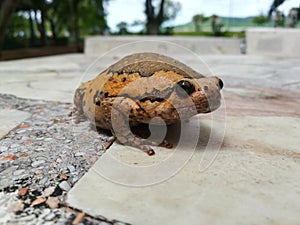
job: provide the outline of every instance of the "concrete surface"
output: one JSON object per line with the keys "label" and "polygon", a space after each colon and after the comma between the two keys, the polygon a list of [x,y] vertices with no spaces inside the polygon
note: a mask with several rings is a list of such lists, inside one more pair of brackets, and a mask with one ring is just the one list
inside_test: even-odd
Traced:
{"label": "concrete surface", "polygon": [[18,97],[35,99],[67,102],[71,102],[73,98],[73,94],[75,87],[79,85],[84,70],[91,61],[86,57],[81,54],[70,54],[66,56],[64,55],[17,60],[0,62],[0,92],[4,93],[17,95]]}
{"label": "concrete surface", "polygon": [[[110,218],[117,218],[122,221],[137,225],[142,224],[148,225],[157,224],[177,225],[186,224],[196,225],[203,224],[293,224],[299,223],[300,197],[300,185],[299,181],[300,169],[299,133],[300,127],[300,119],[287,117],[228,117],[226,125],[226,135],[222,147],[209,168],[201,172],[199,168],[205,154],[216,149],[204,149],[203,138],[199,143],[191,159],[183,165],[165,168],[157,165],[166,164],[171,159],[166,160],[165,154],[170,155],[174,154],[183,159],[187,151],[192,151],[187,147],[175,152],[169,149],[160,149],[156,155],[150,158],[145,154],[117,144],[113,145],[104,156],[100,158],[92,168],[75,186],[68,194],[68,203],[73,206],[92,215],[105,215]],[[169,169],[174,173],[161,182],[152,182],[153,176],[159,181],[159,175],[163,174],[167,175]],[[148,180],[148,185],[141,187],[134,187],[136,183],[144,184],[144,178]],[[210,121],[202,121],[200,125],[209,128]],[[126,169],[124,164],[130,166],[131,170]],[[119,163],[112,163],[111,157]],[[195,126],[192,120],[189,126]],[[283,133],[280,137],[277,133]],[[129,182],[123,186],[124,182]],[[181,170],[180,166],[184,166]]]}
{"label": "concrete surface", "polygon": [[[111,64],[117,61],[128,54],[122,47],[121,52],[115,51],[100,58],[94,57],[90,57],[80,54],[74,54],[28,59],[0,62],[0,93],[13,94],[25,98],[72,102],[74,91],[81,82],[92,78],[96,76]],[[271,88],[296,91],[300,89],[300,59],[296,58],[288,59],[263,56],[235,55],[200,55],[196,56],[188,52],[184,52],[182,55],[174,54],[169,55],[189,65],[196,70],[206,75],[217,75],[221,77],[225,84],[226,90],[230,87],[238,88],[235,92],[239,90],[243,92],[243,88],[262,88],[262,90]]]}
{"label": "concrete surface", "polygon": [[23,111],[13,110],[0,110],[0,139],[1,139],[7,135],[10,131],[16,127],[27,118],[32,114],[24,112]]}
{"label": "concrete surface", "polygon": [[[183,52],[173,47],[169,44],[177,45],[190,50],[197,54],[240,54],[240,39],[236,38],[231,39],[219,37],[212,38],[212,37],[186,37],[158,36],[142,37],[134,36],[119,36],[112,38],[108,36],[91,36],[86,39],[85,44],[84,51],[86,55],[91,56],[98,56],[99,53],[105,53],[111,50],[120,46],[135,42],[138,47],[140,43],[140,49],[145,49],[145,45],[149,44],[150,50],[155,52],[159,52],[170,55],[171,54],[177,54]],[[129,51],[132,48],[128,48]]]}
{"label": "concrete surface", "polygon": [[299,46],[300,31],[299,29],[287,28],[248,28],[246,32],[247,54],[256,55],[267,55],[285,57],[300,57],[300,44]]}
{"label": "concrete surface", "polygon": [[[220,151],[204,150],[205,138],[209,136],[210,124],[206,122],[209,118],[202,116],[202,124],[206,124],[205,134],[199,142],[200,151],[196,150],[191,159],[182,169],[165,181],[142,187],[130,187],[130,182],[122,186],[101,177],[97,172],[101,166],[105,165],[105,158],[111,155],[118,160],[137,167],[153,165],[160,160],[171,159],[172,150],[158,149],[156,158],[150,157],[126,147],[115,144],[104,156],[99,158],[95,165],[69,193],[68,200],[70,205],[93,215],[99,215],[137,224],[162,224],[195,224],[298,224],[300,207],[300,167],[299,156],[300,80],[300,59],[268,56],[211,54],[196,56],[188,53],[178,54],[178,49],[169,51],[171,56],[176,58],[207,75],[216,74],[222,78],[225,84],[223,91],[225,100],[223,105],[227,115],[226,130],[225,134]],[[0,62],[0,93],[8,93],[27,98],[72,102],[73,92],[81,81],[94,77],[109,65],[130,52],[127,47],[109,52],[102,52],[91,56],[76,54]],[[128,173],[116,173],[115,167],[107,166],[109,175],[117,175],[125,180],[134,176]],[[199,162],[204,155],[210,163],[208,169],[199,170]],[[159,171],[143,178],[157,178],[154,174],[160,174]],[[196,123],[191,122],[191,127],[197,131]],[[131,49],[131,51],[143,51],[146,49]],[[104,54],[103,58],[94,59]],[[136,178],[135,182],[140,183]]]}

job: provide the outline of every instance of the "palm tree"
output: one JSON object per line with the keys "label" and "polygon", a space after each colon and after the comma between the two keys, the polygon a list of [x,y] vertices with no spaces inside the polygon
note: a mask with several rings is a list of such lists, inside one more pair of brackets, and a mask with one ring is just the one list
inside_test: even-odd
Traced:
{"label": "palm tree", "polygon": [[269,18],[271,16],[274,11],[276,11],[277,7],[279,6],[284,2],[286,1],[284,0],[274,0],[269,10],[269,14],[268,12]]}
{"label": "palm tree", "polygon": [[[275,10],[276,12],[277,7],[284,3],[286,1],[284,0],[274,0],[270,8],[268,15],[270,17]],[[300,4],[298,10],[298,15],[300,15]],[[299,19],[299,16],[298,17]]]}

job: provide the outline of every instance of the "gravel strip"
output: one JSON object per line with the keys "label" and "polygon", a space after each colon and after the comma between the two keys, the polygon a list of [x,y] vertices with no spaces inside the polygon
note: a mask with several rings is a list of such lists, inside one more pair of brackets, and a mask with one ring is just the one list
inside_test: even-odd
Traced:
{"label": "gravel strip", "polygon": [[116,221],[109,221],[102,217],[95,218],[77,211],[66,206],[65,201],[66,194],[104,152],[103,148],[112,138],[109,134],[103,133],[99,133],[90,127],[89,122],[85,121],[78,124],[75,124],[71,114],[72,108],[72,104],[56,102],[42,101],[18,98],[12,95],[0,94],[0,109],[15,109],[23,111],[30,112],[32,116],[15,129],[10,132],[6,137],[0,140],[0,225],[5,224],[26,224],[30,225],[43,224],[70,224],[74,223],[81,224],[126,224]]}

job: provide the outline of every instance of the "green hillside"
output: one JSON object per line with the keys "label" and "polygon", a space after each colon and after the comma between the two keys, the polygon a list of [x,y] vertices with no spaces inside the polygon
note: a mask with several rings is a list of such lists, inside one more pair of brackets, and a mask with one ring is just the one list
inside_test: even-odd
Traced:
{"label": "green hillside", "polygon": [[[223,24],[223,31],[230,31],[239,32],[244,30],[248,27],[256,27],[259,25],[252,23],[253,17],[240,18],[230,17],[219,17],[217,22]],[[195,26],[193,22],[192,21],[186,24],[180,25],[174,27],[174,31],[175,33],[190,32],[194,32],[195,30]],[[206,32],[211,31],[211,20],[209,19],[201,24],[201,31],[202,31]],[[273,26],[271,21],[263,25],[265,27],[269,27]]]}

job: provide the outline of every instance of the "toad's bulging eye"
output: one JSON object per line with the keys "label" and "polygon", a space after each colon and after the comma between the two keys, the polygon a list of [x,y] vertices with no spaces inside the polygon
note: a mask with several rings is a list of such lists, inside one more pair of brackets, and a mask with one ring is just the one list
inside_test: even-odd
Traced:
{"label": "toad's bulging eye", "polygon": [[182,80],[178,82],[176,86],[176,92],[179,96],[183,97],[187,97],[187,95],[189,95],[195,91],[195,89],[194,85],[189,82],[190,81],[184,80]]}

